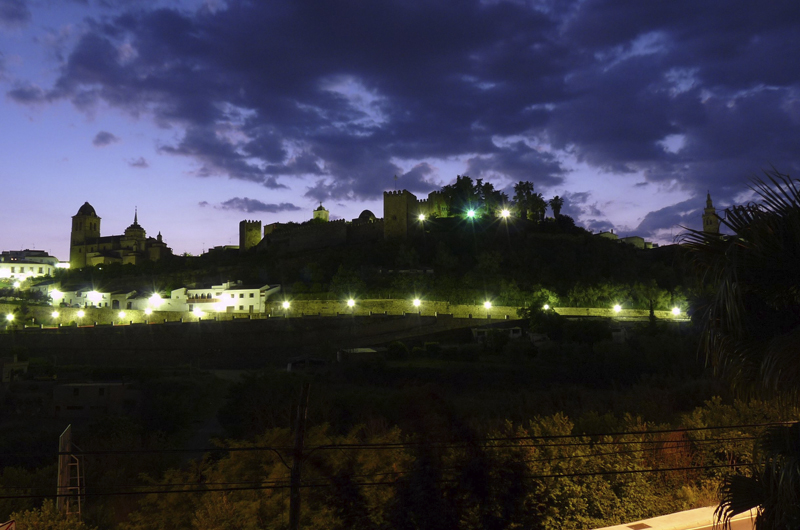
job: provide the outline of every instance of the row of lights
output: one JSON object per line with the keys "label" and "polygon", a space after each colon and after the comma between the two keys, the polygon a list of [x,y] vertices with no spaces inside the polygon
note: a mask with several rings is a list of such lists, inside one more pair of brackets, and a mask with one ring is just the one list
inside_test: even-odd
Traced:
{"label": "row of lights", "polygon": [[[511,216],[511,212],[507,209],[502,209],[500,215],[503,219],[507,219]],[[470,219],[474,219],[476,216],[476,211],[472,209],[467,211],[466,216]],[[418,220],[422,222],[427,218],[425,214],[418,214]]]}

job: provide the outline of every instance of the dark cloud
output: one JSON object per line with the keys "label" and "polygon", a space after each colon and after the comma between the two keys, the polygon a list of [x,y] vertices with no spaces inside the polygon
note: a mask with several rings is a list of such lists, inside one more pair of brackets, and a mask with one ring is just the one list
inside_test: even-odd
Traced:
{"label": "dark cloud", "polygon": [[[216,208],[227,210],[235,210],[250,213],[258,212],[271,213],[276,213],[286,211],[297,211],[302,209],[295,205],[290,203],[269,204],[255,199],[235,197],[219,204]],[[205,207],[210,204],[206,201],[202,201],[199,206]]]}
{"label": "dark cloud", "polygon": [[36,104],[48,101],[47,93],[40,87],[33,85],[22,85],[24,86],[19,86],[7,92],[7,97],[21,104]]}
{"label": "dark cloud", "polygon": [[[770,164],[790,174],[800,169],[800,71],[791,52],[800,46],[800,11],[793,0],[764,3],[735,0],[723,10],[713,3],[696,1],[576,0],[543,3],[470,1],[458,3],[415,1],[317,3],[308,0],[259,2],[233,0],[192,12],[140,6],[113,18],[92,21],[65,58],[58,80],[49,90],[20,84],[7,94],[21,104],[66,98],[84,110],[102,102],[135,115],[152,116],[159,125],[181,131],[179,140],[159,150],[198,161],[197,176],[226,176],[276,188],[293,177],[315,178],[305,196],[320,200],[360,200],[377,198],[397,183],[421,194],[434,187],[432,166],[436,160],[465,160],[471,177],[535,181],[538,191],[563,186],[570,157],[598,171],[632,175],[631,187],[661,182],[696,195],[709,187],[720,200],[730,200],[751,176]],[[571,211],[594,227],[604,215],[594,204],[574,197]],[[651,232],[671,218],[655,214],[642,229]],[[423,161],[404,175],[401,168],[409,161]]]}
{"label": "dark cloud", "polygon": [[31,13],[25,1],[26,0],[0,0],[0,26],[12,27],[18,27],[25,26],[31,19]]}
{"label": "dark cloud", "polygon": [[92,142],[96,147],[103,147],[120,141],[120,139],[113,134],[109,132],[105,131],[101,131],[97,133]]}
{"label": "dark cloud", "polygon": [[703,228],[701,224],[703,209],[705,205],[705,197],[699,195],[673,205],[648,213],[632,233],[645,237],[656,237],[658,230],[679,226],[697,229]]}
{"label": "dark cloud", "polygon": [[128,165],[131,167],[138,168],[149,168],[149,163],[142,157],[137,158],[139,159],[133,159],[128,161]]}

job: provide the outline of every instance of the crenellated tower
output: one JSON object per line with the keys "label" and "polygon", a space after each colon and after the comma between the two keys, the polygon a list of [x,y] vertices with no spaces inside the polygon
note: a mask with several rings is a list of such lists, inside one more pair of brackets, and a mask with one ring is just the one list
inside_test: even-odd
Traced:
{"label": "crenellated tower", "polygon": [[416,196],[406,190],[390,191],[384,192],[384,239],[407,239],[417,219],[419,212],[419,204]]}
{"label": "crenellated tower", "polygon": [[239,225],[239,250],[241,254],[258,245],[261,240],[261,232],[262,222],[253,220],[242,220]]}

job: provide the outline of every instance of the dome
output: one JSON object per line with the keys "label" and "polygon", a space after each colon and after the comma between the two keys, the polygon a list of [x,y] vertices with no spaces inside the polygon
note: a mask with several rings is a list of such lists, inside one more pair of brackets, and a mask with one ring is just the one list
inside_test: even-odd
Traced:
{"label": "dome", "polygon": [[323,206],[321,202],[319,206],[319,207],[314,210],[315,211],[327,211]]}
{"label": "dome", "polygon": [[89,216],[94,216],[96,217],[97,215],[94,208],[87,202],[85,202],[79,209],[77,213],[77,215]]}
{"label": "dome", "polygon": [[358,221],[369,222],[373,221],[377,218],[376,217],[370,210],[365,210],[361,212],[361,213],[358,217]]}

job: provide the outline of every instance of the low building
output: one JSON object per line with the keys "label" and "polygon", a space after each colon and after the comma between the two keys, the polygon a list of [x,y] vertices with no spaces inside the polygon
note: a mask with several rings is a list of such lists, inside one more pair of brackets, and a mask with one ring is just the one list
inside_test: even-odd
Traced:
{"label": "low building", "polygon": [[244,314],[265,313],[268,299],[272,295],[280,292],[280,285],[246,285],[241,282],[226,282],[219,285],[213,285],[206,287],[181,288],[172,291],[170,298],[166,299],[159,310],[174,311],[186,311],[191,312],[199,310],[205,313],[221,313]]}
{"label": "low building", "polygon": [[45,251],[27,249],[18,251],[3,251],[0,255],[0,278],[6,278],[17,281],[24,281],[32,278],[44,276],[52,276],[59,263],[57,258],[51,256]]}

